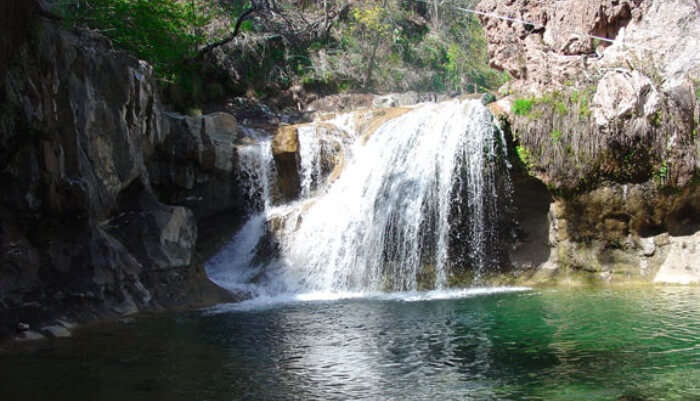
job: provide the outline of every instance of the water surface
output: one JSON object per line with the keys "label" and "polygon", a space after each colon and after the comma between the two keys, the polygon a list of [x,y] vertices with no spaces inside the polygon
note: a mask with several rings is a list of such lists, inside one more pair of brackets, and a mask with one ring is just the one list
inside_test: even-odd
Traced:
{"label": "water surface", "polygon": [[75,338],[39,344],[19,352],[5,350],[0,356],[0,400],[469,400],[698,400],[700,395],[700,287],[623,290],[536,290],[504,293],[462,292],[457,297],[413,294],[323,300],[272,302],[221,306],[205,311],[135,317],[133,321],[102,325],[82,330]]}

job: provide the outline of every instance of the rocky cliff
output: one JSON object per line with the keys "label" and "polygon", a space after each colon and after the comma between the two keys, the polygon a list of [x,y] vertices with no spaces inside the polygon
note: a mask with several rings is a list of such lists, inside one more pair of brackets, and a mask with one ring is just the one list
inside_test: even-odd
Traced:
{"label": "rocky cliff", "polygon": [[0,336],[12,333],[16,327],[36,329],[60,316],[60,324],[166,306],[184,305],[224,299],[226,295],[207,280],[197,256],[198,219],[225,213],[242,213],[234,172],[237,123],[231,114],[219,113],[194,118],[164,112],[150,66],[114,48],[103,36],[87,31],[68,31],[48,20],[35,19],[28,40],[18,48],[2,79],[0,106],[0,179],[3,188],[0,200]]}
{"label": "rocky cliff", "polygon": [[[694,254],[699,245],[700,215],[697,126],[699,117],[700,49],[700,11],[696,2],[680,0],[665,1],[633,0],[498,1],[484,0],[480,3],[492,66],[508,72],[513,79],[500,89],[503,98],[492,106],[493,112],[502,113],[510,128],[524,173],[518,189],[529,198],[521,201],[521,215],[531,223],[522,225],[524,233],[512,254],[514,264],[539,278],[627,281],[700,282],[700,264]],[[517,19],[508,21],[494,15]]]}

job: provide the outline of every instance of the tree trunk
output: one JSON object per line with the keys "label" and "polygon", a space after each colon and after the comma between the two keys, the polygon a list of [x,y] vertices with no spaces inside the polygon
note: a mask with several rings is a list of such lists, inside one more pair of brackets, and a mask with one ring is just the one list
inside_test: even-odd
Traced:
{"label": "tree trunk", "polygon": [[381,38],[379,35],[377,35],[374,42],[370,56],[364,81],[363,86],[366,89],[368,89],[371,82],[371,77],[377,50],[379,46]]}
{"label": "tree trunk", "polygon": [[433,14],[433,26],[436,31],[439,27],[439,5],[438,0],[433,0],[434,9]]}

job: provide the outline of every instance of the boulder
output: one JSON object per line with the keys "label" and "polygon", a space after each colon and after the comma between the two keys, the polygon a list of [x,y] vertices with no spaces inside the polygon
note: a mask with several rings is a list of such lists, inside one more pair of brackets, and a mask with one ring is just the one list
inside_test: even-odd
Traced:
{"label": "boulder", "polygon": [[614,122],[629,118],[640,118],[647,119],[660,110],[660,97],[658,90],[650,79],[637,71],[619,69],[605,74],[599,83],[593,98],[592,111],[595,123],[600,127],[606,127]]}
{"label": "boulder", "polygon": [[277,187],[279,191],[280,202],[287,202],[295,199],[299,196],[301,188],[301,182],[299,174],[299,141],[297,128],[294,126],[280,126],[272,141],[272,151],[277,173]]}

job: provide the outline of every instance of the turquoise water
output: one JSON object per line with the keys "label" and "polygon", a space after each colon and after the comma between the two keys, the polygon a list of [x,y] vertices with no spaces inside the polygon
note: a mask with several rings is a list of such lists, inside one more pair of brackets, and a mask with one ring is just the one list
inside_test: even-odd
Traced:
{"label": "turquoise water", "polygon": [[205,311],[135,317],[132,321],[101,325],[81,330],[74,338],[34,345],[23,349],[5,349],[0,355],[0,400],[461,400],[700,400],[700,288],[660,288],[625,290],[539,290],[493,294],[463,294],[463,298],[441,299],[407,296],[357,298],[328,301],[291,302],[271,305],[228,305]]}

